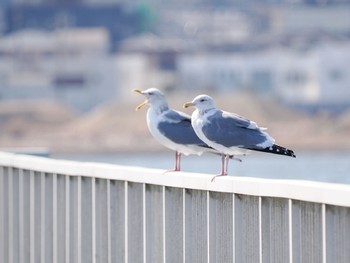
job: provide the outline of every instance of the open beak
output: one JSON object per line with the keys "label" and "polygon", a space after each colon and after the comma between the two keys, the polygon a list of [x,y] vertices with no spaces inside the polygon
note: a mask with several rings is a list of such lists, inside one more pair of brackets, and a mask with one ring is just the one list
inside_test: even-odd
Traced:
{"label": "open beak", "polygon": [[[136,107],[136,111],[140,110],[140,109],[148,103],[147,98],[145,101],[140,104]],[[138,89],[134,89],[133,91],[142,95],[143,95],[143,92],[142,91]]]}
{"label": "open beak", "polygon": [[137,93],[142,94],[142,91],[138,89],[133,89],[133,91]]}
{"label": "open beak", "polygon": [[191,102],[185,102],[187,103],[183,104],[183,108],[186,108],[195,106],[195,104]]}

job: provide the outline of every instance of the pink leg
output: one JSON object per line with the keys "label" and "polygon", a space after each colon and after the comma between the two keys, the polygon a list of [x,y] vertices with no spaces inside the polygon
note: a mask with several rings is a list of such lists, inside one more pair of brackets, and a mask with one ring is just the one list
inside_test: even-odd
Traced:
{"label": "pink leg", "polygon": [[181,153],[180,153],[176,151],[175,156],[175,170],[173,171],[178,171],[182,170],[180,168],[181,157]]}
{"label": "pink leg", "polygon": [[211,181],[213,182],[216,177],[225,176],[229,175],[228,174],[228,164],[230,157],[229,155],[222,154],[222,167],[221,174],[214,176]]}
{"label": "pink leg", "polygon": [[181,153],[176,151],[175,154],[175,168],[172,170],[168,170],[163,173],[164,174],[170,172],[176,172],[181,170],[180,167],[181,157]]}
{"label": "pink leg", "polygon": [[225,155],[225,175],[228,175],[228,167],[230,156],[229,155]]}

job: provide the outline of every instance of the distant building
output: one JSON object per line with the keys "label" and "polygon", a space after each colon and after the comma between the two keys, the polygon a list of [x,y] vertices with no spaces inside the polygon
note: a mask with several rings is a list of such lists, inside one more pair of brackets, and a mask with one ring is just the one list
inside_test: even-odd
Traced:
{"label": "distant building", "polygon": [[141,27],[142,19],[136,9],[129,6],[119,4],[101,5],[87,5],[75,3],[65,4],[57,4],[57,1],[53,1],[54,3],[37,4],[15,5],[8,6],[4,11],[5,21],[4,33],[6,34],[26,29],[47,30],[47,31],[54,30],[61,28],[78,28],[105,27],[110,36],[110,47],[115,49],[115,45],[121,40],[141,32]]}
{"label": "distant building", "polygon": [[346,106],[350,106],[350,43],[342,44],[334,43],[320,46],[314,49],[306,51],[299,51],[288,49],[274,49],[243,53],[215,53],[183,54],[178,57],[177,70],[178,86],[185,89],[193,89],[198,90],[210,88],[217,91],[250,89],[262,95],[273,96],[291,104],[315,106],[315,105],[331,107]]}
{"label": "distant building", "polygon": [[[129,98],[130,90],[136,88],[158,87],[165,89],[179,88],[196,90],[211,89],[217,91],[250,89],[262,95],[273,96],[289,104],[337,107],[341,105],[350,105],[350,46],[349,42],[350,30],[350,6],[338,6],[334,0],[329,7],[301,7],[306,2],[312,6],[312,1],[267,1],[275,8],[269,9],[260,5],[252,9],[199,9],[179,12],[175,9],[166,9],[155,33],[140,34],[144,29],[142,24],[152,18],[147,5],[136,8],[141,1],[133,2],[131,6],[126,4],[99,5],[96,0],[89,0],[74,4],[53,0],[51,5],[16,5],[3,8],[0,12],[0,30],[4,35],[0,40],[0,99],[35,98],[47,98],[58,99],[83,111],[116,96],[125,99]],[[258,1],[247,1],[252,4]]]}
{"label": "distant building", "polygon": [[312,7],[299,5],[295,6],[281,6],[277,8],[271,9],[271,30],[277,34],[302,34],[315,32],[318,33],[322,32],[348,34],[350,33],[350,8],[349,1],[347,5],[340,5]]}
{"label": "distant building", "polygon": [[96,28],[94,29],[64,29],[51,32],[28,30],[17,32],[0,39],[0,100],[40,98],[58,100],[82,111],[88,110],[100,103],[113,98],[117,92],[116,81],[115,60],[109,53],[109,37],[105,29]]}
{"label": "distant building", "polygon": [[[201,91],[210,89],[214,91],[239,90],[249,89],[263,96],[274,97],[285,103],[308,107],[327,107],[335,109],[350,106],[350,43],[346,41],[323,41],[313,46],[309,44],[300,48],[286,47],[271,44],[266,47],[255,48],[232,52],[203,49],[196,50],[183,39],[160,38],[152,35],[145,35],[126,40],[121,43],[118,58],[118,67],[121,95],[125,91],[129,92],[130,86],[172,88]],[[125,99],[129,96],[125,94]]]}
{"label": "distant building", "polygon": [[[120,80],[120,91],[129,93],[130,87],[138,87],[140,88],[155,87],[166,89],[170,89],[175,88],[176,80],[175,81],[177,66],[177,57],[182,53],[187,51],[187,46],[185,41],[179,38],[169,37],[162,37],[162,38],[152,34],[145,34],[122,41],[119,47],[117,55],[118,72]],[[128,95],[123,97],[127,99]]]}

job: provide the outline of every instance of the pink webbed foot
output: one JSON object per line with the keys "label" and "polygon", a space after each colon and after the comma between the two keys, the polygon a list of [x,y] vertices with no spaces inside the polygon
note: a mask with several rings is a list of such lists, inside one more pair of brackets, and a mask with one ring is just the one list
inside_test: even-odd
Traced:
{"label": "pink webbed foot", "polygon": [[211,180],[212,183],[214,181],[216,177],[225,176],[229,175],[228,174],[228,164],[230,157],[229,155],[222,154],[222,169],[221,174],[214,176]]}

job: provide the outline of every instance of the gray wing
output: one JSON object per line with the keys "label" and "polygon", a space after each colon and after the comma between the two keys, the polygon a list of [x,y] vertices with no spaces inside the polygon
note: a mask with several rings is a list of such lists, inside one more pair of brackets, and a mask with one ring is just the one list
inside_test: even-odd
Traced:
{"label": "gray wing", "polygon": [[209,147],[205,143],[201,141],[195,133],[192,127],[191,122],[191,117],[183,113],[172,110],[170,110],[164,114],[164,120],[158,123],[158,127],[159,131],[165,136],[169,139],[176,143],[180,144],[191,145],[197,145],[205,147]]}
{"label": "gray wing", "polygon": [[222,145],[226,147],[230,147],[234,146],[238,147],[247,148],[255,147],[259,144],[265,142],[267,138],[267,134],[260,129],[256,124],[256,123],[244,118],[237,115],[217,110],[214,114],[208,117],[208,121],[202,128],[204,135],[210,140]]}

